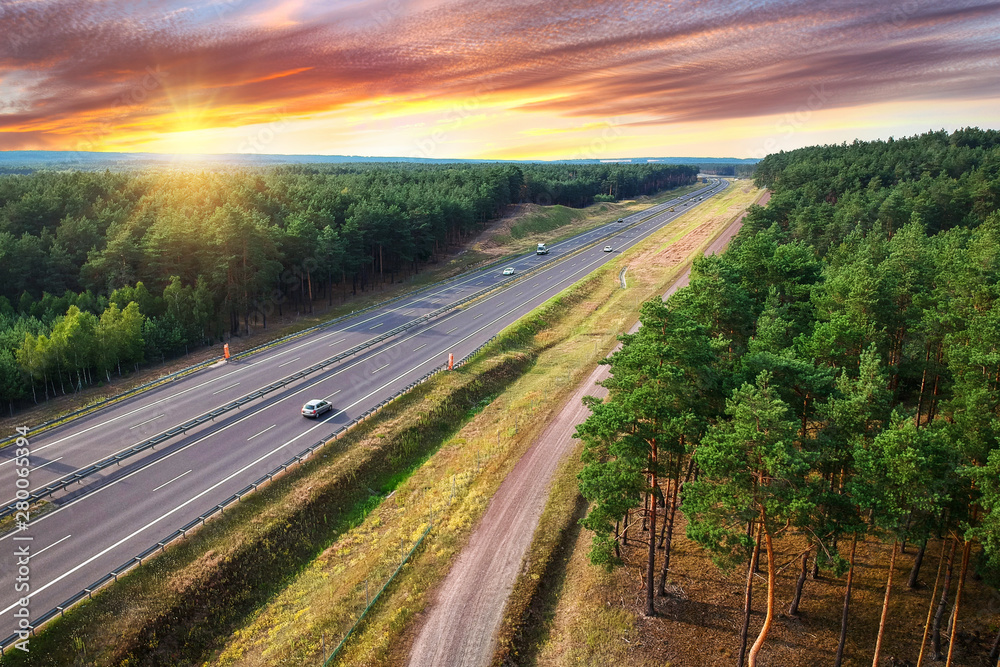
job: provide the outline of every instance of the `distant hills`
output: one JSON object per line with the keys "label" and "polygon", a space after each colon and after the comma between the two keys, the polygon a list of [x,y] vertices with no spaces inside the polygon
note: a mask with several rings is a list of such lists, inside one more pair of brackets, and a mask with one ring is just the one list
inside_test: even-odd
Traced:
{"label": "distant hills", "polygon": [[137,169],[153,167],[190,166],[202,165],[208,168],[229,166],[238,167],[271,166],[286,164],[333,164],[367,162],[374,163],[408,162],[413,163],[517,163],[609,164],[618,163],[638,164],[649,162],[671,164],[694,164],[709,172],[732,173],[736,164],[750,167],[760,160],[752,158],[677,157],[622,158],[618,159],[526,160],[447,159],[427,158],[330,155],[228,154],[179,155],[152,153],[97,152],[75,151],[0,151],[0,173],[26,173],[40,169],[61,170]]}

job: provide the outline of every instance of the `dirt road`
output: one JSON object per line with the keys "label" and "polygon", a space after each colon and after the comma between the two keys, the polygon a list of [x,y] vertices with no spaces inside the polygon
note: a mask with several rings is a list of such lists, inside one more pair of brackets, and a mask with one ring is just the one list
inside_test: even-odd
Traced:
{"label": "dirt road", "polygon": [[[477,667],[489,664],[495,650],[495,636],[500,624],[505,606],[547,499],[549,483],[562,458],[574,448],[573,434],[576,426],[590,414],[581,401],[585,395],[604,396],[607,390],[595,384],[608,376],[608,366],[598,366],[582,384],[502,483],[472,537],[446,578],[411,650],[409,665],[416,667]],[[705,251],[707,255],[721,251],[742,225],[742,215]],[[688,282],[690,270],[678,278],[664,296],[668,296]]]}
{"label": "dirt road", "polygon": [[607,391],[594,384],[607,375],[607,366],[600,366],[590,375],[504,480],[490,504],[481,522],[444,582],[433,607],[411,650],[410,665],[422,667],[427,666],[488,665],[495,649],[495,637],[505,606],[547,499],[549,483],[562,457],[575,446],[572,437],[576,426],[590,414],[581,401],[584,395],[602,395]]}

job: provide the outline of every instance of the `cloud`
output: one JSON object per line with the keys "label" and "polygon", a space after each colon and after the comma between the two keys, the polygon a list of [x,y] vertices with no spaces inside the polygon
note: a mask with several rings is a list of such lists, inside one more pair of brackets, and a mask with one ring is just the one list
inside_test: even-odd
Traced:
{"label": "cloud", "polygon": [[668,4],[657,1],[439,0],[365,0],[349,4],[223,0],[195,9],[180,3],[73,0],[26,1],[0,8],[0,88],[0,131],[10,134],[2,145],[49,147],[83,141],[213,127],[238,127],[272,119],[276,111],[303,118],[356,105],[488,97],[518,111],[594,120],[613,117],[635,124],[658,124],[702,119],[721,120],[788,112],[816,102],[831,108],[877,101],[988,97],[1000,94],[995,54],[1000,50],[1000,4],[975,1],[941,4],[911,0],[893,6],[861,0],[758,3],[705,0]]}
{"label": "cloud", "polygon": [[43,132],[0,132],[0,150],[60,150],[64,148],[57,138]]}

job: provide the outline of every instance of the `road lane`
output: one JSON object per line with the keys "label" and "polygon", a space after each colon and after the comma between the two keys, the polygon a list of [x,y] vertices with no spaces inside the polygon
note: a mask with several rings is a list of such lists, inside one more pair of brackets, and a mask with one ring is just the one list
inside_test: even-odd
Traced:
{"label": "road lane", "polygon": [[[277,369],[289,364],[281,358],[301,350],[315,350],[317,342],[340,335],[341,347],[328,351],[330,356],[363,343],[370,337],[364,334],[371,324],[378,320],[392,328],[413,320],[473,292],[469,285],[479,277],[481,283],[496,284],[504,279],[498,267],[491,268],[429,288],[390,307],[360,316],[357,321],[344,322],[332,332],[322,330],[255,356],[253,362],[227,365],[198,373],[196,378],[186,378],[143,394],[32,438],[35,454],[59,446],[54,452],[45,455],[54,459],[57,453],[65,462],[49,471],[53,474],[36,478],[32,481],[37,488],[53,482],[178,425],[205,411],[208,396],[219,396],[213,405],[222,406],[252,387],[262,386],[275,377]],[[520,271],[550,262],[614,228],[614,222],[576,237],[553,245],[549,256],[524,255],[509,262]],[[164,409],[167,419],[153,427],[137,430],[134,420],[152,409]],[[13,488],[6,484],[13,481],[8,448],[0,451],[0,489]],[[240,384],[230,384],[234,391],[215,389],[220,380],[239,374],[247,375],[250,368],[254,379],[241,380],[242,389],[234,390]],[[628,218],[639,220],[657,209],[662,213],[676,202],[676,198]],[[312,365],[318,359],[311,355],[297,366],[288,369],[287,375]],[[203,390],[207,387],[214,388],[207,396]],[[3,499],[0,503],[7,505],[11,499]],[[403,317],[404,310],[412,314]]]}
{"label": "road lane", "polygon": [[[36,615],[58,603],[295,454],[443,363],[450,351],[459,360],[497,332],[611,258],[597,246],[542,271],[538,280],[514,282],[519,296],[500,291],[384,342],[381,346],[268,395],[267,399],[190,432],[167,446],[86,482],[87,486],[56,499],[57,509],[32,523],[29,530],[39,544],[49,545],[32,566],[32,611]],[[303,352],[320,344],[323,357],[329,356],[329,338],[342,339],[346,350],[353,342],[351,334],[369,325],[376,316],[363,316],[364,321],[345,324],[289,343],[253,363],[252,373],[247,362],[224,367],[210,377],[201,376],[184,388],[174,387],[151,400],[135,401],[85,425],[59,431],[52,440],[73,443],[71,434],[104,421],[127,430],[146,420],[154,428],[171,414],[165,407],[175,401],[201,400],[198,410],[205,411],[204,395],[231,390],[244,395],[251,386],[260,386],[260,371],[272,371],[299,352],[301,364],[316,363]],[[305,400],[324,395],[337,398],[333,414],[314,423],[298,416],[299,407]],[[623,251],[681,212],[644,223],[635,235],[615,242]],[[7,609],[14,602],[12,586],[0,588],[0,638],[12,627]],[[394,312],[415,308],[426,314],[437,305],[424,294],[405,307],[396,304]],[[521,267],[545,265],[530,254],[509,263]],[[10,549],[0,548],[1,571],[11,572]],[[493,268],[484,279],[502,280],[499,268]],[[386,327],[398,326],[379,314]],[[11,536],[0,537],[1,545]],[[68,446],[62,452],[76,452]]]}

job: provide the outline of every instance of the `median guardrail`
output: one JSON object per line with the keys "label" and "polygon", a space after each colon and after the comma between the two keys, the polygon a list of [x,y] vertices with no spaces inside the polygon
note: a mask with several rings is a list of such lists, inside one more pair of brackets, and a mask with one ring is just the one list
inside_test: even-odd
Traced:
{"label": "median guardrail", "polygon": [[[35,435],[56,426],[96,411],[110,404],[121,401],[166,383],[207,368],[218,362],[218,357],[187,367],[78,409],[61,415],[31,427],[27,431],[27,435]],[[362,314],[411,297],[421,291],[441,286],[454,278],[448,278],[419,288],[307,328],[234,354],[232,359],[239,359],[302,337],[313,332],[325,329]],[[496,260],[474,269],[474,271],[484,271],[531,256],[531,252],[524,255]],[[645,216],[637,222],[645,222],[653,215],[661,213],[673,201],[672,199],[635,214]],[[0,439],[0,449],[16,441],[16,436]],[[615,233],[628,229],[630,227],[619,228]]]}
{"label": "median guardrail", "polygon": [[[186,537],[188,532],[195,529],[217,514],[223,513],[225,509],[255,491],[292,467],[300,464],[312,457],[315,452],[336,439],[345,432],[365,420],[427,380],[446,369],[447,365],[442,364],[409,384],[331,433],[254,481],[148,548],[125,562],[102,577],[36,618],[29,627],[30,635],[34,636],[37,629],[54,618],[63,616],[65,611],[85,599],[91,599],[94,593],[127,573],[177,540]],[[464,365],[500,336],[497,333],[454,364],[454,369]],[[0,641],[0,658],[10,646],[23,639],[19,633],[14,633]],[[282,380],[247,396],[261,396],[277,387]],[[577,250],[586,249],[598,243],[611,234],[601,237]],[[461,303],[480,297],[480,294],[467,296]],[[513,281],[505,281],[488,289],[490,290]],[[650,218],[646,217],[634,224],[639,224]],[[391,330],[382,336],[395,335]],[[336,356],[341,358],[349,353],[346,352]],[[411,555],[420,542],[409,551]],[[449,310],[458,305],[445,307]]]}
{"label": "median guardrail", "polygon": [[[32,492],[26,500],[30,503],[35,503],[110,467],[119,465],[124,461],[149,450],[210,421],[214,420],[255,400],[366,350],[392,337],[446,313],[513,281],[508,279],[470,295],[453,303],[401,325],[350,349],[249,393],[224,405],[202,414],[146,440],[58,480]],[[0,509],[0,519],[17,511],[18,502],[14,502]]]}
{"label": "median guardrail", "polygon": [[[27,630],[34,636],[37,629],[54,618],[60,617],[71,607],[86,599],[91,599],[94,593],[140,565],[175,541],[187,536],[187,533],[202,525],[215,515],[223,513],[226,508],[238,502],[289,469],[306,461],[318,450],[336,439],[349,429],[361,423],[420,384],[446,369],[446,365],[442,364],[356,417],[327,436],[311,445],[200,515],[60,603],[34,619]],[[0,641],[0,658],[12,644],[24,639],[19,633],[14,633]]]}
{"label": "median guardrail", "polygon": [[[118,466],[124,461],[149,450],[193,429],[241,407],[250,402],[377,345],[385,340],[483,297],[509,284],[529,278],[536,273],[543,271],[624,231],[649,221],[662,213],[662,209],[649,215],[644,210],[643,217],[625,227],[614,228],[606,234],[594,238],[590,242],[560,256],[558,262],[543,264],[483,289],[388,331],[346,351],[304,369],[208,412],[202,414],[85,468],[76,471],[33,492],[26,501],[35,503],[112,466]],[[0,510],[0,519],[15,513],[18,503],[14,502]],[[298,332],[292,336],[305,335]]]}

